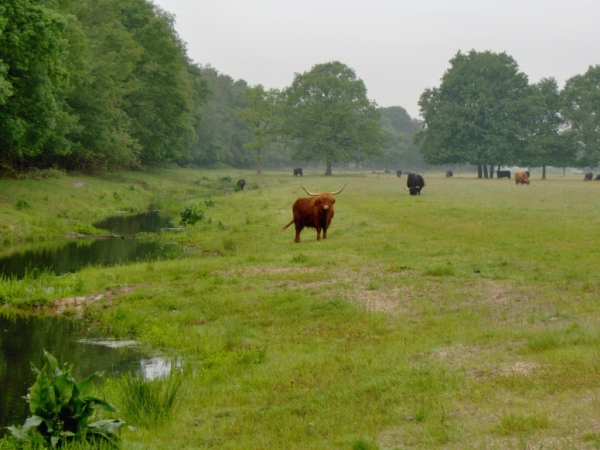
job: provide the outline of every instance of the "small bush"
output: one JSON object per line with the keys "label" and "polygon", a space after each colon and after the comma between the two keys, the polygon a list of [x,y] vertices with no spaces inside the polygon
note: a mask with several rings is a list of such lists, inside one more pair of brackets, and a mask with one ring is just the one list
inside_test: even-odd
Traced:
{"label": "small bush", "polygon": [[185,226],[189,225],[193,225],[200,221],[204,219],[205,216],[203,211],[199,210],[194,206],[188,204],[180,214],[180,224]]}
{"label": "small bush", "polygon": [[16,209],[20,210],[24,209],[29,208],[31,207],[27,201],[23,200],[18,200],[15,205]]}
{"label": "small bush", "polygon": [[113,192],[113,199],[119,201],[123,200],[122,199],[121,195],[119,193],[115,192]]}
{"label": "small bush", "polygon": [[215,206],[215,203],[209,196],[208,200],[204,200],[204,203],[207,208]]}

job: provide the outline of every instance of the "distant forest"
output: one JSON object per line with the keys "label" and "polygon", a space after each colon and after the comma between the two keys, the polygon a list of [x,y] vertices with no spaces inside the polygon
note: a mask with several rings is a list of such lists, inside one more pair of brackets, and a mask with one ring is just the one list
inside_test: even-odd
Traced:
{"label": "distant forest", "polygon": [[175,164],[183,166],[255,168],[327,163],[326,175],[330,175],[332,163],[382,170],[413,169],[428,165],[475,166],[484,177],[502,165],[595,167],[600,161],[600,65],[568,80],[562,91],[551,77],[531,85],[510,55],[487,52],[457,53],[438,88],[426,89],[420,100],[422,121],[410,117],[402,106],[381,108],[367,98],[367,89],[352,69],[337,61],[316,65],[309,71],[296,75],[291,86],[280,91],[236,80],[210,66],[192,63],[174,27],[174,17],[147,0],[3,0],[0,6],[0,173],[17,177],[30,171],[54,169],[89,173]]}
{"label": "distant forest", "polygon": [[[244,91],[248,86],[244,80],[236,80],[212,67],[195,65],[187,56],[185,44],[175,32],[173,15],[144,0],[4,0],[0,6],[0,169],[9,176],[30,170],[50,168],[94,172],[105,170],[132,169],[169,163],[210,167],[225,165],[242,168],[255,167],[256,153],[243,146],[252,139],[251,125],[238,117],[236,110],[245,108]],[[371,160],[372,167],[391,168],[422,161],[411,137],[419,130],[419,123],[399,107],[381,108],[381,122],[386,138],[383,156]],[[262,152],[262,163],[268,166],[292,166],[290,147],[282,141],[275,141]]]}

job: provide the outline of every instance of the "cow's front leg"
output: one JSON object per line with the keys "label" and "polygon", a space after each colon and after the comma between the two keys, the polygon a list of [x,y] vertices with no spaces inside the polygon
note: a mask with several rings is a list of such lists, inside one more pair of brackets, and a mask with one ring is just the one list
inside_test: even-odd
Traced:
{"label": "cow's front leg", "polygon": [[323,229],[323,239],[326,239],[327,228],[325,226]]}
{"label": "cow's front leg", "polygon": [[317,231],[317,240],[318,242],[321,238],[321,227],[319,226],[316,227]]}

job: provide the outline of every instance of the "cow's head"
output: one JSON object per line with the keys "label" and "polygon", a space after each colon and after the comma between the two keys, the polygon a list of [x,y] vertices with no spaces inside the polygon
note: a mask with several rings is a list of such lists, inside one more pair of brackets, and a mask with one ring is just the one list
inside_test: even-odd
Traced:
{"label": "cow's head", "polygon": [[325,211],[333,208],[333,204],[335,203],[334,195],[341,193],[343,189],[347,186],[347,182],[340,190],[334,192],[328,193],[326,192],[317,194],[309,192],[305,188],[301,186],[310,196],[318,197],[315,200],[315,206]]}

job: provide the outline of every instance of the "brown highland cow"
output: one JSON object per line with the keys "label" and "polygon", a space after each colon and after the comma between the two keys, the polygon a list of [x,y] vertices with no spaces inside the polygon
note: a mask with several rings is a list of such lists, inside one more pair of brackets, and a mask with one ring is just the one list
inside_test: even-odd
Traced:
{"label": "brown highland cow", "polygon": [[302,188],[312,197],[302,197],[297,199],[293,206],[293,218],[281,231],[285,231],[293,222],[295,225],[296,233],[295,242],[300,244],[300,233],[304,227],[316,228],[317,232],[317,240],[321,240],[321,230],[323,230],[323,239],[326,239],[326,234],[334,214],[334,210],[333,206],[335,202],[333,195],[340,194],[347,184],[338,191],[330,193],[324,193],[316,194],[308,192],[303,186]]}
{"label": "brown highland cow", "polygon": [[530,183],[530,181],[526,173],[524,172],[516,172],[515,175],[515,183],[518,184],[525,184],[529,185]]}

